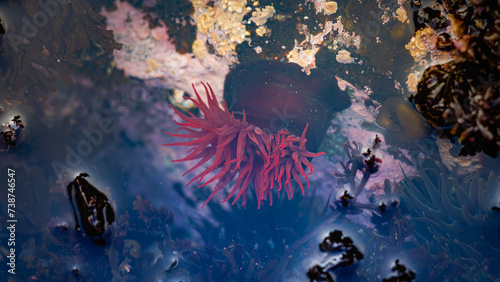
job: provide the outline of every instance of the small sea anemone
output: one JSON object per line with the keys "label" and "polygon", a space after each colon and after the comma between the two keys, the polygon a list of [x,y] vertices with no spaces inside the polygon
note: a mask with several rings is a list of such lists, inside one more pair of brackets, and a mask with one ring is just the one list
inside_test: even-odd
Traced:
{"label": "small sea anemone", "polygon": [[304,188],[300,176],[306,180],[309,189],[309,180],[303,166],[309,167],[310,175],[313,171],[313,167],[308,159],[325,154],[309,152],[306,147],[306,140],[307,123],[300,137],[293,135],[286,129],[282,129],[274,133],[267,133],[260,128],[247,122],[245,110],[242,111],[242,120],[235,118],[235,114],[229,111],[225,102],[221,108],[210,85],[203,84],[206,92],[208,102],[204,103],[195,88],[196,99],[188,98],[200,109],[200,117],[190,113],[186,115],[172,107],[179,116],[185,123],[175,122],[180,128],[189,132],[184,134],[178,134],[166,133],[174,137],[191,138],[195,140],[166,144],[166,146],[186,146],[191,147],[189,155],[173,162],[199,160],[197,164],[188,170],[185,174],[193,171],[214,158],[213,163],[190,181],[188,185],[195,181],[199,183],[210,173],[220,169],[214,176],[199,186],[199,188],[211,183],[217,183],[213,191],[203,206],[233,180],[237,180],[224,203],[236,194],[232,204],[234,204],[238,198],[242,197],[244,207],[246,203],[246,194],[249,184],[253,185],[258,203],[258,207],[269,196],[272,206],[272,188],[277,185],[278,194],[284,186],[289,199],[293,197],[292,178],[298,183],[304,196]]}
{"label": "small sea anemone", "polygon": [[[418,165],[422,179],[406,179],[402,182],[405,188],[402,194],[403,203],[407,206],[415,226],[416,236],[419,241],[425,242],[431,253],[435,254],[442,251],[452,258],[460,260],[474,269],[478,268],[481,262],[474,259],[483,257],[498,262],[500,251],[500,245],[498,241],[498,231],[500,227],[500,218],[492,208],[498,203],[500,178],[491,173],[485,181],[477,172],[466,177],[459,177],[455,171],[449,172],[440,164],[421,161]],[[490,271],[497,271],[495,268]]]}

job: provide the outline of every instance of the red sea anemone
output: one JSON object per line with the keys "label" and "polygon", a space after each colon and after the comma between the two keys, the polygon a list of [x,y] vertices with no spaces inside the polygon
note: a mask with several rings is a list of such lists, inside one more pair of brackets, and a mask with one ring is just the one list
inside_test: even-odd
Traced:
{"label": "red sea anemone", "polygon": [[[201,187],[211,183],[216,183],[214,190],[203,206],[229,183],[236,180],[224,203],[235,195],[232,205],[242,196],[244,207],[246,203],[247,190],[251,184],[254,188],[259,208],[262,201],[269,197],[272,206],[272,190],[275,186],[279,195],[283,186],[289,199],[293,197],[292,178],[298,183],[304,196],[304,188],[301,177],[306,180],[308,189],[310,185],[308,176],[314,171],[309,159],[325,153],[311,153],[306,147],[306,134],[310,120],[308,114],[309,110],[301,110],[303,114],[292,120],[293,125],[308,119],[298,137],[290,132],[286,125],[279,128],[269,129],[262,126],[262,118],[269,114],[265,112],[266,107],[262,107],[262,113],[258,121],[254,123],[247,114],[244,107],[239,111],[229,111],[225,101],[221,108],[210,86],[203,84],[207,97],[207,103],[203,102],[195,88],[196,99],[188,98],[200,109],[200,116],[196,116],[192,113],[184,114],[172,107],[184,123],[176,122],[180,127],[188,132],[183,134],[166,133],[174,137],[189,138],[193,140],[167,144],[165,146],[185,146],[192,147],[187,156],[174,162],[198,160],[198,163],[188,170],[185,174],[193,171],[213,159],[213,163],[190,181],[188,185],[197,180]],[[288,99],[292,106],[292,113],[298,104],[308,99],[303,98],[297,102],[298,91],[282,88],[281,95],[294,94]],[[315,143],[319,142],[316,137],[323,135],[327,127],[317,125],[317,129],[312,130]],[[331,106],[320,121],[329,120],[333,111],[337,107]],[[276,83],[270,90],[279,92],[280,83]],[[302,91],[314,101],[319,100],[307,91]],[[203,180],[210,172],[216,172],[209,180]],[[332,90],[329,95],[338,95],[337,88]],[[256,109],[250,107],[251,113],[256,114]],[[287,83],[288,87],[296,83],[288,78],[293,83]],[[304,80],[295,84],[305,85]],[[310,104],[320,107],[313,102],[309,101]],[[290,130],[295,129],[290,125]],[[306,174],[307,167],[310,171]],[[245,79],[239,81],[245,83]],[[265,104],[264,100],[259,100]]]}

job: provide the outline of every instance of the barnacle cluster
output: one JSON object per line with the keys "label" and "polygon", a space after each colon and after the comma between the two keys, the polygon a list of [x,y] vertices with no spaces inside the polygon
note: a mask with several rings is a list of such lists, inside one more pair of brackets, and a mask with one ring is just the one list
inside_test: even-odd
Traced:
{"label": "barnacle cluster", "polygon": [[[500,9],[498,1],[464,1],[446,0],[436,8],[423,8],[416,11],[414,18],[417,28],[432,29],[438,32],[435,49],[448,52],[452,55],[453,61],[431,66],[426,69],[418,85],[417,93],[409,99],[414,102],[424,118],[428,121],[441,137],[453,139],[457,137],[459,142],[464,145],[459,155],[474,155],[479,152],[483,152],[495,158],[500,148],[500,132],[496,129],[500,128],[500,98],[499,94],[500,70],[500,52],[498,47],[500,43]],[[445,16],[450,20],[444,20]]]}
{"label": "barnacle cluster", "polygon": [[[491,172],[486,179],[480,176],[479,172],[465,176],[459,176],[455,170],[449,172],[439,163],[424,159],[417,164],[422,178],[411,179],[407,178],[402,182],[404,189],[401,196],[404,203],[408,209],[415,225],[416,240],[426,244],[430,254],[444,253],[455,261],[461,261],[463,272],[469,275],[481,267],[481,258],[485,258],[497,264],[500,257],[500,245],[497,239],[500,222],[500,216],[492,209],[498,201],[500,182],[500,177],[495,175]],[[495,268],[489,271],[497,271]]]}
{"label": "barnacle cluster", "polygon": [[48,93],[53,92],[57,89],[57,79],[68,85],[72,84],[71,76],[73,67],[82,67],[82,62],[78,55],[80,51],[88,49],[94,44],[108,53],[121,48],[121,44],[114,41],[112,31],[105,29],[103,17],[91,9],[87,0],[77,0],[73,1],[49,1],[45,3],[34,1],[11,1],[2,10],[9,13],[1,22],[5,21],[5,34],[0,47],[0,57],[2,61],[0,68],[1,77],[0,84],[4,94],[3,98],[7,103],[12,104],[29,101],[42,101]]}

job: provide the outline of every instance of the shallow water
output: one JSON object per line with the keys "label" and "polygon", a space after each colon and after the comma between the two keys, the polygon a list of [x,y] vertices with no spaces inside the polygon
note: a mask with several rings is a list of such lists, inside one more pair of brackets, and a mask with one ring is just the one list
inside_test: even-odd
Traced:
{"label": "shallow water", "polygon": [[[452,52],[439,51],[423,38],[426,54],[415,56],[406,47],[415,35],[414,12],[420,10],[409,3],[338,1],[335,13],[324,13],[333,3],[322,1],[279,3],[275,1],[176,1],[130,1],[120,2],[77,0],[69,4],[63,1],[48,1],[48,6],[8,3],[0,5],[0,23],[6,32],[1,37],[0,121],[2,133],[0,160],[0,223],[1,227],[0,274],[12,281],[128,281],[328,281],[329,277],[338,281],[443,281],[495,281],[500,279],[498,268],[500,257],[500,176],[498,160],[481,151],[473,156],[459,156],[462,138],[442,138],[407,99],[416,93],[415,84],[428,66],[458,59]],[[164,134],[178,132],[179,113],[207,117],[182,94],[195,98],[193,86],[206,102],[202,81],[211,86],[222,108],[225,75],[240,63],[259,59],[298,63],[305,73],[328,72],[351,102],[351,107],[333,112],[329,123],[309,127],[307,132],[327,132],[318,150],[325,154],[309,159],[315,171],[306,177],[298,175],[280,183],[285,186],[294,181],[292,190],[277,191],[280,181],[273,182],[272,204],[255,182],[264,172],[266,150],[254,141],[268,133],[277,141],[278,128],[290,128],[300,111],[320,111],[319,101],[279,106],[276,100],[262,105],[262,115],[269,119],[270,128],[252,129],[256,136],[246,140],[242,168],[251,154],[255,159],[248,189],[224,202],[241,174],[207,202],[220,179],[197,189],[222,169],[218,167],[198,183],[189,181],[209,168],[214,158],[184,176],[198,161],[171,162],[188,156],[190,146],[162,146],[187,139]],[[291,82],[267,70],[266,77],[278,92],[294,83],[296,92],[312,95],[318,85],[304,83],[304,78]],[[306,161],[292,162],[291,147],[282,150],[281,160],[288,161],[293,172],[306,168]],[[239,136],[226,144],[235,160]],[[498,91],[498,73],[493,71],[488,85]],[[80,13],[85,11],[101,11],[102,21]],[[231,175],[237,161],[233,161],[225,177]],[[113,30],[114,41],[103,29]],[[432,1],[423,1],[422,7],[431,7]],[[206,119],[211,127],[220,121]],[[298,181],[306,188],[303,196]],[[216,148],[217,142],[206,147]]]}

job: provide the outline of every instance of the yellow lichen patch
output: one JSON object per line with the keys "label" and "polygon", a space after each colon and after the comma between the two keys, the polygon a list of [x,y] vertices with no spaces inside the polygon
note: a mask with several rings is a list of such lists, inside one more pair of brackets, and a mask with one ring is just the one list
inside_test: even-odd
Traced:
{"label": "yellow lichen patch", "polygon": [[410,73],[407,78],[407,82],[406,83],[409,91],[415,93],[417,90],[418,82],[419,80],[416,74],[412,73]]}
{"label": "yellow lichen patch", "polygon": [[252,17],[249,19],[253,22],[258,26],[260,26],[264,25],[267,20],[273,16],[276,11],[273,6],[266,6],[266,7],[262,9],[260,8],[256,8],[256,11],[252,12]]}
{"label": "yellow lichen patch", "polygon": [[338,8],[337,2],[333,1],[323,2],[323,8],[324,14],[329,15],[333,14],[337,12],[337,8]]}
{"label": "yellow lichen patch", "polygon": [[424,43],[429,38],[435,33],[430,27],[427,27],[427,28],[419,30],[416,34],[406,46],[405,44],[405,48],[410,51],[411,56],[416,60],[414,61],[418,61],[426,56],[428,50],[427,49]]}
{"label": "yellow lichen patch", "polygon": [[233,52],[235,48],[236,44],[232,42],[224,41],[219,43],[216,50],[217,52],[217,54],[222,55],[228,54]]}
{"label": "yellow lichen patch", "polygon": [[287,59],[288,57],[289,62],[296,62],[298,59],[298,52],[294,49],[295,50],[291,50],[287,55]]}
{"label": "yellow lichen patch", "polygon": [[196,0],[192,0],[192,2],[196,12],[194,17],[198,29],[200,33],[208,36],[208,41],[214,48],[218,55],[234,54],[234,50],[237,44],[242,43],[249,34],[242,22],[245,15],[252,10],[250,7],[246,7],[248,1],[244,0],[222,0],[215,3],[213,7],[205,5],[205,1]]}
{"label": "yellow lichen patch", "polygon": [[257,35],[262,37],[266,32],[266,28],[263,26],[261,26],[256,29],[256,33]]}
{"label": "yellow lichen patch", "polygon": [[200,40],[198,39],[194,41],[192,47],[194,55],[198,58],[202,60],[205,58],[206,53],[206,49],[204,43]]}
{"label": "yellow lichen patch", "polygon": [[174,101],[178,104],[182,104],[186,99],[184,98],[185,92],[179,89],[174,89],[173,91],[173,95]]}
{"label": "yellow lichen patch", "polygon": [[243,12],[246,8],[247,1],[245,0],[222,0],[220,3],[220,7],[224,10],[226,10],[230,12],[234,12],[239,14],[243,13]]}
{"label": "yellow lichen patch", "polygon": [[454,147],[450,140],[439,138],[436,141],[436,142],[442,162],[450,170],[456,169],[457,173],[460,175],[469,175],[475,171],[482,168],[481,163],[481,159],[480,154],[473,156],[461,156],[457,157],[453,156],[450,152]]}
{"label": "yellow lichen patch", "polygon": [[408,50],[415,61],[418,61],[427,55],[427,50],[423,44],[418,38],[414,37],[412,37],[411,41],[404,47]]}
{"label": "yellow lichen patch", "polygon": [[400,8],[397,9],[396,12],[398,20],[403,23],[407,21],[408,19],[407,15],[406,10],[400,7]]}
{"label": "yellow lichen patch", "polygon": [[190,0],[194,7],[197,7],[204,6],[206,1],[204,0]]}
{"label": "yellow lichen patch", "polygon": [[302,58],[301,58],[295,62],[303,68],[305,68],[307,66],[307,62]]}
{"label": "yellow lichen patch", "polygon": [[206,9],[197,17],[195,21],[197,25],[198,30],[203,34],[208,34],[208,32],[214,28],[215,24],[215,17],[214,19],[215,13],[214,8],[210,7],[206,7]]}
{"label": "yellow lichen patch", "polygon": [[146,61],[148,67],[147,72],[151,72],[155,71],[158,67],[158,63],[153,59],[151,58],[147,58]]}
{"label": "yellow lichen patch", "polygon": [[287,55],[287,57],[290,63],[295,63],[301,66],[303,71],[307,74],[309,75],[311,69],[316,68],[315,59],[315,55],[319,50],[319,48],[315,47],[312,48],[314,49],[305,49],[302,47],[294,47],[294,49],[290,51]]}
{"label": "yellow lichen patch", "polygon": [[190,99],[185,98],[186,93],[182,90],[178,89],[173,89],[170,96],[168,96],[169,98],[169,102],[177,108],[184,110],[194,109],[195,105]]}
{"label": "yellow lichen patch", "polygon": [[336,60],[340,63],[347,64],[352,63],[354,62],[354,58],[352,58],[350,52],[346,50],[341,50],[336,56]]}

